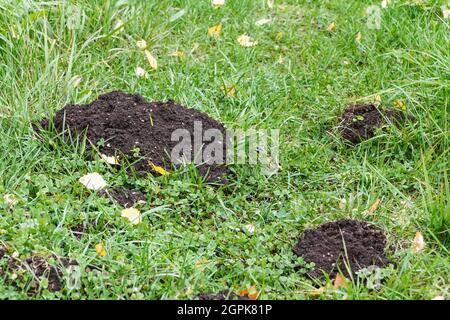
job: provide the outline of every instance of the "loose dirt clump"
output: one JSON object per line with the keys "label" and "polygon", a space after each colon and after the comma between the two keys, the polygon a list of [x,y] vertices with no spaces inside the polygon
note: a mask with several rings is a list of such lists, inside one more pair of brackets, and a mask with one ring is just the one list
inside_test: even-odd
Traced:
{"label": "loose dirt clump", "polygon": [[389,109],[384,111],[372,104],[366,105],[357,105],[349,107],[346,109],[341,117],[338,129],[342,137],[346,140],[354,144],[356,144],[368,139],[372,138],[375,134],[376,129],[381,127],[386,124],[392,122],[397,124],[405,121],[407,118],[412,120],[412,117],[407,117],[403,112]]}
{"label": "loose dirt clump", "polygon": [[333,278],[340,270],[344,275],[349,276],[348,267],[353,274],[362,269],[371,266],[383,266],[389,263],[384,252],[387,241],[384,232],[380,229],[366,222],[354,220],[338,220],[338,221],[326,223],[321,225],[315,229],[311,229],[304,232],[297,245],[293,249],[295,253],[309,263],[314,263],[316,267],[308,274],[312,277],[319,277],[323,276],[323,272],[328,273]]}
{"label": "loose dirt clump", "polygon": [[145,202],[146,198],[144,194],[137,190],[131,190],[123,188],[112,188],[114,189],[103,190],[99,192],[99,196],[110,197],[116,201],[122,206],[126,208],[131,207],[141,202]]}
{"label": "loose dirt clump", "polygon": [[[149,162],[170,171],[173,165],[180,166],[171,162],[170,155],[173,149],[181,141],[171,141],[172,133],[178,129],[184,129],[188,131],[191,137],[191,146],[194,151],[194,122],[201,123],[201,129],[202,137],[207,129],[217,129],[223,134],[223,141],[219,141],[223,148],[223,160],[226,159],[225,129],[223,125],[207,115],[196,110],[184,107],[172,101],[162,102],[146,102],[143,97],[136,94],[129,94],[118,91],[114,91],[99,96],[98,99],[87,105],[67,105],[56,113],[52,121],[45,119],[40,124],[44,129],[51,130],[52,123],[57,133],[63,133],[67,139],[70,131],[71,137],[86,134],[87,138],[101,153],[111,157],[125,158],[129,163],[133,163],[134,167],[139,174],[143,174],[154,171]],[[211,163],[212,156],[206,155],[197,169],[202,176],[206,176],[208,181],[223,183],[228,170],[224,165]],[[203,152],[208,144],[206,141],[201,148]],[[192,151],[192,158],[195,156]]]}

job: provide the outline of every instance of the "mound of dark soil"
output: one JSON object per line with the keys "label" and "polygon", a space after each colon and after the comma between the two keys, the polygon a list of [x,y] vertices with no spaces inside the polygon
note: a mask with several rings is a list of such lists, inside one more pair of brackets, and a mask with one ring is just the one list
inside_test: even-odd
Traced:
{"label": "mound of dark soil", "polygon": [[375,135],[375,130],[380,127],[390,122],[397,123],[397,124],[403,122],[407,119],[412,119],[412,117],[407,117],[403,112],[395,110],[387,110],[383,111],[372,104],[367,105],[360,105],[352,106],[346,109],[340,119],[339,130],[342,137],[351,143],[355,144],[371,138]]}
{"label": "mound of dark soil", "polygon": [[[207,115],[196,110],[186,108],[172,101],[164,102],[147,102],[140,96],[136,94],[129,94],[118,91],[114,91],[99,96],[98,99],[87,105],[67,105],[56,113],[53,122],[56,131],[67,136],[69,132],[78,135],[86,133],[86,138],[104,154],[111,156],[125,157],[130,163],[134,163],[135,170],[141,174],[153,171],[149,164],[149,160],[155,165],[162,167],[169,171],[172,169],[171,165],[180,165],[171,163],[170,156],[172,150],[180,141],[171,141],[172,133],[178,129],[185,129],[190,133],[192,149],[194,148],[194,121],[201,122],[203,135],[207,129],[219,129],[223,136],[223,160],[226,156],[225,130],[224,126]],[[203,176],[207,176],[209,181],[224,182],[227,169],[222,165],[206,164],[210,158],[205,156],[202,163],[197,166],[198,172]],[[44,129],[50,129],[50,123],[47,118],[40,123]],[[203,152],[207,143],[203,143]]]}
{"label": "mound of dark soil", "polygon": [[366,222],[354,220],[338,220],[338,221],[326,223],[321,225],[315,229],[305,231],[301,237],[297,245],[293,249],[295,253],[309,263],[313,262],[316,267],[308,274],[313,277],[318,277],[322,276],[324,272],[329,274],[333,278],[340,270],[344,275],[349,276],[348,267],[350,268],[353,274],[362,269],[371,266],[383,266],[389,263],[384,253],[386,242],[386,238],[383,231],[376,227]]}
{"label": "mound of dark soil", "polygon": [[116,201],[121,205],[126,208],[132,207],[136,204],[140,202],[145,202],[145,195],[141,192],[137,190],[131,190],[123,188],[112,188],[114,189],[103,190],[99,192],[99,195],[106,197],[110,197]]}

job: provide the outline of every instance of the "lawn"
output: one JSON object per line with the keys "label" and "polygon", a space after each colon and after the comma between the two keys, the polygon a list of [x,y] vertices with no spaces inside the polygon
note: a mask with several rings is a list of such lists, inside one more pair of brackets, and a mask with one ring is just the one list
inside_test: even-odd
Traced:
{"label": "lawn", "polygon": [[[307,0],[274,0],[274,4],[261,0],[227,0],[224,6],[214,7],[209,0],[161,1],[34,1],[0,0],[0,256],[0,299],[196,299],[200,293],[217,293],[228,288],[237,294],[248,291],[260,299],[415,299],[450,298],[450,235],[449,24],[442,14],[447,1],[392,0],[382,7],[381,1]],[[229,165],[233,174],[227,186],[210,186],[189,170],[160,175],[138,176],[105,164],[99,159],[87,160],[83,143],[71,144],[57,139],[37,137],[32,126],[70,103],[89,103],[112,89],[141,94],[148,101],[171,100],[206,113],[230,129],[280,129],[280,171],[265,176],[257,165]],[[386,255],[393,263],[367,278],[354,276],[336,287],[331,278],[313,279],[306,274],[312,266],[292,251],[303,231],[323,223],[345,218],[367,221],[384,230],[388,240]],[[335,129],[341,114],[350,105],[372,103],[409,113],[415,120],[378,130],[375,136],[354,146],[345,142]],[[141,190],[146,196],[146,203],[139,205],[143,223],[133,225],[121,216],[122,206],[86,189],[78,180],[89,172],[98,172],[109,185]],[[32,256],[42,257],[61,272],[61,290],[50,290],[51,277],[35,275],[28,269],[11,266],[10,260],[23,261]],[[257,43],[245,48],[236,39],[246,33]],[[136,43],[144,39],[153,59],[148,59]],[[425,246],[417,250],[414,238],[422,233]],[[65,257],[77,262],[77,266],[63,267]],[[215,37],[207,29],[221,25]],[[84,234],[75,237],[73,228],[82,228]]]}

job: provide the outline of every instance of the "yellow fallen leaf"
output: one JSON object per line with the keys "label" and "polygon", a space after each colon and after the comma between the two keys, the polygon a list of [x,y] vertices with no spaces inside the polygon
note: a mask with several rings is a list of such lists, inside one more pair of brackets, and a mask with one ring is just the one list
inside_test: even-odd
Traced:
{"label": "yellow fallen leaf", "polygon": [[382,100],[381,95],[377,94],[376,94],[374,98],[374,102],[378,104],[381,103],[381,98]]}
{"label": "yellow fallen leaf", "polygon": [[249,295],[248,294],[248,290],[246,289],[244,289],[240,291],[239,295],[242,297]]}
{"label": "yellow fallen leaf", "polygon": [[101,175],[95,172],[94,173],[90,173],[84,176],[79,179],[79,182],[84,185],[87,189],[92,190],[100,190],[104,188],[107,184],[106,182]]}
{"label": "yellow fallen leaf", "polygon": [[344,198],[340,200],[339,205],[339,209],[341,209],[341,210],[346,208],[347,202],[348,201]]}
{"label": "yellow fallen leaf", "polygon": [[119,163],[118,158],[114,156],[108,156],[104,154],[101,154],[101,159],[105,162],[112,165],[118,165]]}
{"label": "yellow fallen leaf", "polygon": [[165,170],[165,169],[160,166],[158,166],[154,164],[150,161],[148,161],[148,163],[152,170],[164,176],[164,175],[168,175],[169,173],[169,172]]}
{"label": "yellow fallen leaf", "polygon": [[5,194],[3,197],[3,199],[8,206],[12,206],[16,205],[18,201],[15,196],[16,195],[10,194]]}
{"label": "yellow fallen leaf", "polygon": [[195,266],[199,271],[203,272],[205,270],[206,266],[209,262],[206,258],[203,257],[201,258],[195,262]]}
{"label": "yellow fallen leaf", "polygon": [[335,22],[331,22],[327,27],[327,31],[330,32],[331,32],[335,29],[336,25],[336,24]]}
{"label": "yellow fallen leaf", "polygon": [[362,33],[360,32],[358,32],[355,38],[356,42],[360,42],[362,38]]}
{"label": "yellow fallen leaf", "polygon": [[417,231],[413,240],[412,245],[412,249],[414,253],[416,253],[423,250],[425,247],[425,243],[424,238],[421,232],[419,231]]}
{"label": "yellow fallen leaf", "polygon": [[381,201],[378,197],[376,200],[371,206],[368,211],[371,214],[373,214],[378,208],[381,202]]}
{"label": "yellow fallen leaf", "polygon": [[282,32],[278,32],[276,36],[276,40],[280,40],[284,37],[284,33]]}
{"label": "yellow fallen leaf", "polygon": [[138,66],[136,66],[135,72],[136,76],[141,77],[147,78],[149,77],[148,72],[143,69],[142,67]]}
{"label": "yellow fallen leaf", "polygon": [[335,278],[333,282],[333,285],[334,289],[345,288],[346,288],[346,281],[344,277],[343,277],[338,273]]}
{"label": "yellow fallen leaf", "polygon": [[228,97],[234,97],[236,92],[236,91],[235,87],[231,84],[227,84],[226,86],[222,86],[221,89],[225,92]]}
{"label": "yellow fallen leaf", "polygon": [[144,55],[145,53],[146,58],[152,69],[156,70],[158,66],[156,58],[147,50],[144,50]]}
{"label": "yellow fallen leaf", "polygon": [[137,47],[142,50],[143,50],[147,49],[147,45],[146,41],[142,39],[143,40],[138,40],[136,43]]}
{"label": "yellow fallen leaf", "polygon": [[142,221],[141,217],[140,212],[138,209],[134,208],[128,208],[121,211],[121,217],[127,218],[130,222],[131,223],[135,225],[141,223]]}
{"label": "yellow fallen leaf", "polygon": [[395,100],[394,103],[395,106],[403,110],[406,110],[407,108],[405,104],[400,100]]}
{"label": "yellow fallen leaf", "polygon": [[274,0],[267,0],[267,4],[269,8],[273,8],[274,2]]}
{"label": "yellow fallen leaf", "polygon": [[225,5],[225,0],[212,0],[212,6],[216,8],[221,7]]}
{"label": "yellow fallen leaf", "polygon": [[95,250],[98,256],[103,257],[105,257],[107,254],[106,250],[103,244],[101,243],[95,245]]}
{"label": "yellow fallen leaf", "polygon": [[220,34],[222,27],[221,23],[212,27],[208,28],[208,36],[214,37],[218,37]]}
{"label": "yellow fallen leaf", "polygon": [[257,42],[252,39],[251,37],[246,34],[242,34],[244,35],[239,36],[237,40],[241,46],[246,47],[252,47],[257,45]]}
{"label": "yellow fallen leaf", "polygon": [[184,58],[186,56],[185,52],[178,50],[176,50],[172,52],[168,55],[172,57]]}

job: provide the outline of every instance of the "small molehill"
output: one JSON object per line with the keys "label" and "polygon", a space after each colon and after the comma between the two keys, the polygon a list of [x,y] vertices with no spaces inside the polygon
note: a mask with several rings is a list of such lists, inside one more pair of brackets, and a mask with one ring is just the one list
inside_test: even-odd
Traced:
{"label": "small molehill", "polygon": [[[177,166],[181,165],[172,163],[170,156],[173,149],[180,141],[172,141],[172,133],[176,130],[187,130],[191,137],[191,146],[194,151],[194,122],[201,123],[201,131],[202,137],[207,129],[217,129],[223,134],[223,141],[219,141],[223,148],[223,160],[226,159],[225,129],[223,125],[209,116],[194,109],[187,108],[172,101],[162,102],[148,102],[138,94],[129,94],[118,91],[114,91],[99,96],[97,100],[85,105],[67,105],[56,113],[51,124],[47,118],[39,124],[45,129],[49,130],[53,127],[57,133],[64,133],[65,138],[70,134],[76,136],[86,134],[87,139],[103,154],[112,157],[118,157],[121,162],[125,159],[132,164],[139,174],[143,174],[154,171],[149,162],[170,171],[173,165]],[[197,167],[198,172],[209,181],[222,183],[226,182],[225,176],[229,172],[224,165],[214,164],[205,152],[205,156]],[[208,143],[204,143],[200,148],[204,151]],[[196,155],[192,152],[191,159]]]}
{"label": "small molehill", "polygon": [[412,120],[412,116],[407,116],[401,111],[389,109],[387,110],[383,110],[372,104],[366,105],[357,105],[349,107],[346,109],[340,119],[338,128],[339,132],[344,139],[354,144],[356,144],[368,139],[372,138],[375,134],[376,129],[381,127],[386,124],[393,123],[398,124],[408,119]]}
{"label": "small molehill", "polygon": [[293,249],[295,253],[309,263],[314,263],[316,267],[308,274],[313,277],[321,277],[324,272],[329,274],[333,278],[340,270],[344,275],[349,276],[348,267],[353,274],[361,269],[371,266],[383,266],[389,263],[384,253],[387,240],[382,230],[366,222],[355,220],[340,220],[323,224],[314,229],[307,230],[302,234],[298,243]]}

